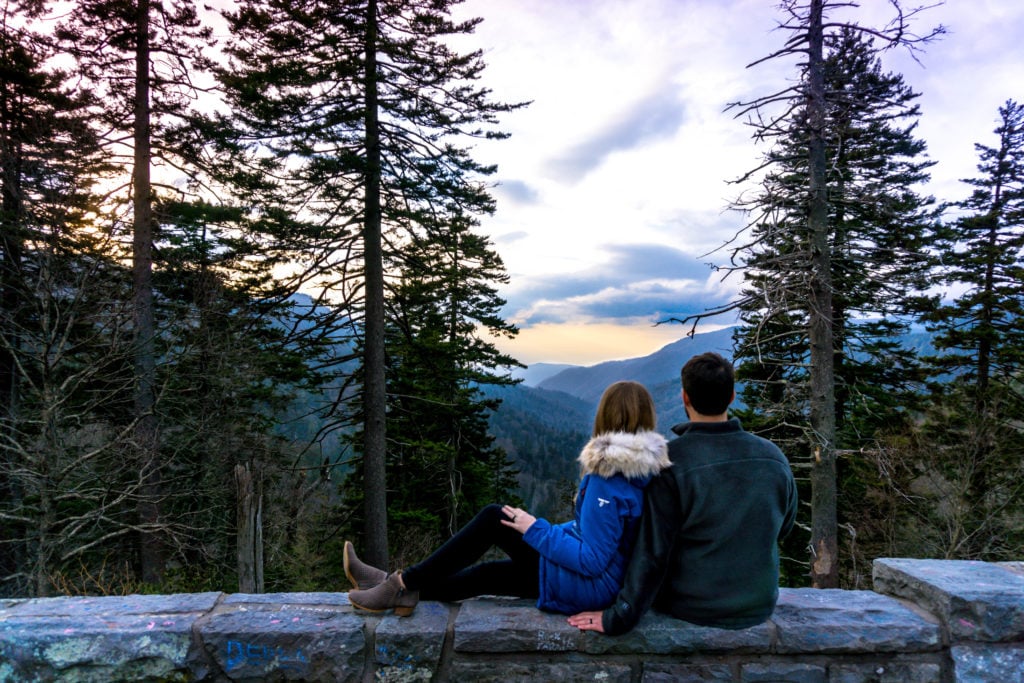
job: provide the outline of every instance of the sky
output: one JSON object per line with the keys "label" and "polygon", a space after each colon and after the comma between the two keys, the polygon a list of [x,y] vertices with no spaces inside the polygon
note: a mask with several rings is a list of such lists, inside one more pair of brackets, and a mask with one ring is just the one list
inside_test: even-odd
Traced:
{"label": "sky", "polygon": [[[515,340],[496,343],[523,363],[549,362],[582,365],[646,355],[684,336],[690,327],[656,322],[698,312],[730,300],[742,283],[736,275],[725,279],[710,266],[727,262],[729,254],[720,248],[743,226],[743,216],[727,209],[741,188],[730,182],[755,165],[763,151],[751,138],[751,129],[726,108],[729,103],[771,93],[797,77],[793,60],[746,67],[782,46],[786,33],[774,29],[783,17],[774,0],[468,0],[454,9],[456,18],[483,17],[475,33],[456,42],[458,49],[482,49],[487,66],[480,81],[501,102],[531,101],[529,106],[503,116],[501,128],[511,139],[476,143],[472,154],[477,161],[499,166],[493,179],[498,210],[480,222],[507,267],[511,282],[499,292],[507,301],[503,316],[521,329]],[[899,73],[922,97],[918,135],[927,142],[929,158],[938,162],[923,193],[951,202],[969,194],[961,179],[975,175],[975,142],[993,145],[999,107],[1009,99],[1024,100],[1024,3],[1019,0],[948,0],[917,15],[911,28],[922,34],[941,23],[948,33],[914,55],[903,49],[882,53],[883,69]],[[860,0],[860,7],[834,16],[882,26],[893,16],[888,0]],[[735,322],[725,318],[700,324],[699,333]]]}

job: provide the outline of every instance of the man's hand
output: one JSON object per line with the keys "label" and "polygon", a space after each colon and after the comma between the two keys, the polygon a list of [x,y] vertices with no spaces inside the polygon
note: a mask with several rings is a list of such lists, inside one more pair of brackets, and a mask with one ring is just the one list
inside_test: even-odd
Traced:
{"label": "man's hand", "polygon": [[572,626],[574,626],[584,631],[596,631],[600,633],[604,633],[602,618],[602,612],[598,611],[592,611],[590,612],[584,612],[568,617],[568,623]]}
{"label": "man's hand", "polygon": [[509,518],[506,520],[500,520],[502,524],[512,528],[521,533],[525,533],[536,520],[535,517],[522,509],[504,505],[501,511]]}

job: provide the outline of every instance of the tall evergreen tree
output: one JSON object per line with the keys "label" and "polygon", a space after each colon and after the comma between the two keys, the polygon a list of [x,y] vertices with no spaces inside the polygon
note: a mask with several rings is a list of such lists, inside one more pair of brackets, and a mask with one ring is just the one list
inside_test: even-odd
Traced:
{"label": "tall evergreen tree", "polygon": [[829,112],[828,178],[831,210],[834,295],[832,317],[836,355],[836,410],[839,447],[853,450],[864,445],[864,437],[892,423],[893,415],[905,414],[918,397],[922,375],[913,350],[900,349],[897,339],[908,332],[909,324],[934,304],[923,292],[931,285],[937,264],[934,256],[938,211],[933,199],[917,191],[929,178],[928,169],[934,164],[925,157],[925,143],[914,135],[920,113],[915,94],[897,73],[884,73],[870,40],[847,28],[830,41],[825,76],[833,102]]}
{"label": "tall evergreen tree", "polygon": [[203,50],[209,43],[210,29],[201,26],[194,5],[185,1],[157,3],[148,0],[80,0],[56,33],[76,60],[80,75],[101,97],[102,106],[93,111],[109,127],[108,152],[112,159],[123,158],[131,170],[130,189],[131,220],[127,220],[132,237],[132,302],[135,357],[134,440],[137,467],[146,474],[147,490],[139,498],[139,552],[141,572],[146,581],[157,582],[162,578],[165,563],[160,504],[165,495],[160,482],[162,466],[159,445],[159,426],[156,412],[157,388],[157,334],[153,281],[153,248],[157,238],[158,217],[154,215],[153,166],[159,164],[172,167],[180,157],[175,151],[174,139],[165,135],[170,120],[183,118],[198,93],[192,81],[198,70],[209,65]]}
{"label": "tall evergreen tree", "polygon": [[[794,435],[793,427],[806,422],[802,450],[808,459],[811,489],[811,580],[816,587],[832,587],[839,582],[836,449],[851,408],[865,406],[865,392],[879,396],[871,382],[858,378],[868,364],[875,363],[873,381],[893,366],[891,339],[903,324],[890,316],[906,313],[910,300],[902,292],[920,285],[928,264],[919,265],[928,216],[927,201],[902,184],[924,180],[929,163],[918,160],[924,146],[912,137],[913,124],[899,125],[917,116],[912,93],[898,76],[881,74],[876,50],[859,25],[824,19],[843,3],[815,0],[809,3],[784,2],[786,20],[780,25],[792,34],[785,47],[765,59],[800,54],[802,71],[797,85],[736,106],[741,115],[754,113],[755,139],[773,143],[763,164],[740,180],[758,179],[761,189],[737,205],[750,213],[749,238],[733,250],[733,268],[745,270],[747,286],[739,299],[709,315],[739,309],[746,328],[737,345],[736,360],[756,367],[741,368],[741,378],[761,381],[769,389],[757,396],[751,388],[744,397],[755,407],[771,401],[783,434]],[[886,47],[923,41],[907,32],[907,14],[894,2],[898,17],[886,30],[868,32]],[[855,321],[865,315],[879,316],[883,321],[862,324]],[[905,381],[899,373],[891,372],[887,386]]]}
{"label": "tall evergreen tree", "polygon": [[153,282],[162,299],[161,313],[174,323],[161,325],[167,338],[161,348],[166,358],[158,375],[167,395],[161,398],[161,414],[167,423],[160,444],[166,460],[163,476],[166,487],[189,491],[189,496],[168,496],[165,514],[175,522],[176,562],[186,568],[173,577],[175,590],[244,589],[234,584],[237,544],[255,543],[262,529],[254,529],[256,538],[245,539],[236,524],[236,506],[247,494],[236,483],[235,470],[239,465],[265,484],[263,505],[269,514],[282,471],[296,456],[280,429],[291,402],[301,390],[316,390],[315,352],[297,344],[290,333],[297,314],[277,302],[262,299],[264,279],[242,264],[251,248],[247,241],[225,236],[247,224],[236,207],[188,202],[156,204],[162,217],[160,267]]}
{"label": "tall evergreen tree", "polygon": [[940,370],[952,373],[973,386],[976,412],[984,412],[989,390],[994,383],[1005,387],[1018,381],[1024,364],[1024,328],[1020,325],[1024,311],[1024,106],[1009,99],[999,110],[1000,125],[993,132],[999,137],[997,146],[974,145],[979,156],[978,177],[964,180],[975,189],[969,197],[955,204],[962,213],[950,227],[949,247],[942,257],[948,268],[947,281],[966,289],[951,302],[939,308],[931,317],[937,348],[948,351],[936,360]]}
{"label": "tall evergreen tree", "polygon": [[514,107],[490,101],[489,91],[474,84],[483,70],[479,52],[459,55],[449,47],[446,37],[472,31],[477,21],[455,23],[449,18],[450,1],[360,1],[299,5],[274,1],[245,3],[228,18],[239,41],[228,50],[235,63],[220,76],[240,114],[234,124],[270,152],[260,160],[282,178],[278,189],[289,193],[312,228],[296,238],[316,257],[311,271],[331,289],[328,298],[346,307],[341,317],[352,322],[363,340],[362,397],[356,421],[364,425],[363,455],[366,556],[372,563],[387,564],[385,484],[386,395],[383,338],[385,282],[393,275],[393,259],[416,225],[429,222],[433,213],[449,214],[455,207],[469,216],[488,209],[490,198],[474,180],[493,171],[475,162],[457,140],[477,136],[502,137],[492,127],[498,114]]}
{"label": "tall evergreen tree", "polygon": [[[367,487],[366,534],[368,556],[386,561],[386,519],[385,498],[375,484],[384,482],[386,434],[385,401],[383,274],[376,240],[384,238],[377,222],[401,226],[438,225],[435,215],[472,215],[492,210],[490,197],[474,178],[492,173],[494,168],[480,165],[454,143],[461,137],[504,137],[488,127],[496,122],[496,115],[515,107],[490,100],[488,90],[475,85],[484,67],[479,51],[461,55],[449,48],[447,37],[471,32],[479,20],[454,23],[449,16],[455,0],[430,1],[370,0],[366,3],[363,46],[365,99],[364,136],[366,151],[366,201],[363,221],[366,282],[364,424],[366,434],[363,453]],[[380,187],[375,187],[379,170]]]}
{"label": "tall evergreen tree", "polygon": [[954,205],[961,212],[948,228],[948,243],[942,259],[947,266],[946,281],[960,294],[927,316],[939,355],[932,359],[935,372],[952,381],[937,384],[921,439],[935,455],[932,466],[951,493],[947,508],[960,512],[943,527],[954,530],[940,541],[946,556],[976,559],[1008,559],[1021,543],[1022,464],[1020,454],[1024,439],[1021,383],[1024,376],[1024,173],[1024,107],[1010,99],[999,110],[996,146],[975,145],[979,158],[978,175],[964,181],[975,189],[970,196]]}
{"label": "tall evergreen tree", "polygon": [[[515,484],[504,451],[496,446],[488,430],[488,415],[499,403],[482,395],[482,387],[514,384],[507,371],[517,361],[498,351],[486,337],[513,336],[517,330],[500,318],[499,310],[504,303],[493,287],[508,280],[502,263],[485,238],[473,232],[467,218],[454,217],[446,224],[417,236],[402,253],[405,275],[391,289],[389,299],[389,470],[389,518],[397,521],[421,515],[426,518],[416,531],[435,545],[454,533],[484,504],[507,498]],[[406,541],[412,536],[407,528],[394,535]]]}

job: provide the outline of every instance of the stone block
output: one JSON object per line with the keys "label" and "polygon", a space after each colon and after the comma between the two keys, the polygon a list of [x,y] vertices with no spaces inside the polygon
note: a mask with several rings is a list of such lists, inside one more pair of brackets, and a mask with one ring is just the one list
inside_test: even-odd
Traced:
{"label": "stone block", "polygon": [[480,598],[462,602],[454,627],[454,648],[456,652],[480,652],[497,653],[520,652],[562,652],[579,650],[583,632],[567,623],[567,616],[543,612],[535,607],[533,601],[495,598]]}
{"label": "stone block", "polygon": [[339,592],[297,592],[295,593],[231,594],[224,597],[222,604],[227,605],[256,605],[263,604],[276,605],[280,604],[303,605],[331,605],[339,607],[351,607],[347,593]]}
{"label": "stone block", "polygon": [[0,681],[66,680],[71,681],[152,680],[183,680],[190,677],[190,653],[193,625],[199,617],[199,613],[139,614],[81,614],[73,616],[10,616],[0,621]]}
{"label": "stone block", "polygon": [[0,617],[0,681],[52,680],[91,681],[158,679],[174,680],[191,676],[191,629],[201,615],[214,607],[223,594],[213,592],[200,594],[38,598],[14,601],[6,605]]}
{"label": "stone block", "polygon": [[803,588],[799,589],[780,589],[780,597],[771,619],[777,630],[776,651],[780,653],[836,653],[917,652],[938,650],[941,646],[941,634],[938,624],[930,622],[894,599],[869,591],[855,591]]}
{"label": "stone block", "polygon": [[619,636],[609,636],[592,632],[583,633],[581,651],[593,654],[613,653],[618,654],[642,654],[647,653],[676,654],[732,652],[741,653],[766,653],[771,651],[774,628],[768,623],[741,630],[730,630],[698,626],[663,614],[647,613],[630,633]]}
{"label": "stone block", "polygon": [[656,662],[658,663],[644,663],[641,679],[642,683],[701,683],[709,681],[730,682],[734,680],[732,669],[727,663],[694,663]]}
{"label": "stone block", "polygon": [[854,664],[846,663],[829,665],[829,683],[938,683],[942,680],[942,666],[935,662],[923,662],[919,663],[899,662],[900,663]]}
{"label": "stone block", "polygon": [[1008,568],[986,562],[959,560],[925,560],[883,558],[873,561],[873,588],[878,592],[907,599],[939,617],[948,629],[952,643],[963,640],[989,642],[1014,641],[1024,640],[1024,577]]}
{"label": "stone block", "polygon": [[350,607],[303,602],[292,604],[258,603],[223,605],[197,625],[205,653],[219,670],[217,677],[230,680],[358,681],[363,677],[365,644],[364,617],[353,614]]}
{"label": "stone block", "polygon": [[217,592],[168,595],[144,595],[40,598],[23,600],[9,608],[9,613],[14,616],[56,616],[73,618],[102,615],[157,614],[169,614],[206,612],[212,609],[224,594]]}
{"label": "stone block", "polygon": [[796,663],[779,661],[776,662],[752,663],[741,666],[740,682],[745,683],[828,683],[826,667],[814,664]]}
{"label": "stone block", "polygon": [[601,681],[603,683],[628,683],[633,680],[632,668],[626,664],[601,662],[592,660],[556,662],[526,662],[494,660],[475,660],[469,661],[456,659],[452,665],[450,681],[472,681],[476,683],[534,683],[538,681],[556,681],[564,683]]}
{"label": "stone block", "polygon": [[403,618],[389,615],[381,619],[375,631],[374,655],[377,666],[377,679],[396,681],[430,680],[440,661],[449,617],[449,606],[436,602],[420,602],[412,616]]}
{"label": "stone block", "polygon": [[958,683],[1003,683],[1024,681],[1024,643],[1008,644],[973,644],[955,645],[951,648],[954,672],[954,680]]}

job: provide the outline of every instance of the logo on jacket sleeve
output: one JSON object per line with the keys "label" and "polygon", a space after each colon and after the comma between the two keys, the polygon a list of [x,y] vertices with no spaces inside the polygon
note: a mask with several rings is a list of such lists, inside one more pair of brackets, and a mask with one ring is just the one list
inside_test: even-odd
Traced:
{"label": "logo on jacket sleeve", "polygon": [[605,505],[610,503],[612,501],[599,497],[598,498],[599,504],[599,508],[603,507]]}

